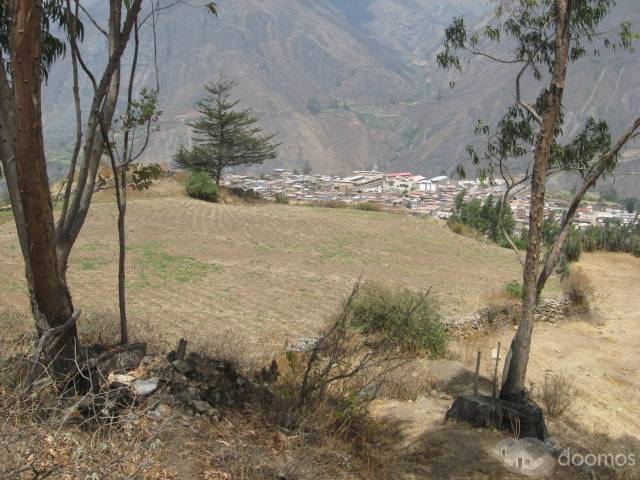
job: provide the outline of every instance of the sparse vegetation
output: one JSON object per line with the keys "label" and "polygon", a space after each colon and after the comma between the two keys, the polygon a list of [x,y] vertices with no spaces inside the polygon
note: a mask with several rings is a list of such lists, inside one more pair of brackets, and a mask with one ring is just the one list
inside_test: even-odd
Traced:
{"label": "sparse vegetation", "polygon": [[590,306],[590,301],[595,291],[592,283],[584,271],[579,268],[573,268],[567,277],[562,280],[561,284],[564,295],[568,298],[573,306],[577,309],[584,311],[589,310]]}
{"label": "sparse vegetation", "polygon": [[[468,201],[464,200],[466,193],[463,189],[456,197],[454,201],[454,207],[447,223],[454,232],[472,237],[482,234],[501,246],[507,248],[511,248],[503,232],[511,235],[515,224],[511,209],[508,205],[503,207],[501,198],[496,201],[491,194],[483,203],[478,197]],[[524,244],[520,239],[512,238],[519,248],[523,248]],[[472,234],[473,230],[478,233]]]}
{"label": "sparse vegetation", "polygon": [[395,341],[400,348],[415,352],[423,352],[432,357],[439,357],[444,354],[446,346],[446,334],[436,305],[428,296],[428,292],[414,292],[404,288],[396,290],[375,282],[366,282],[362,287],[354,299],[352,307],[349,314],[352,324],[366,334],[385,334]]}
{"label": "sparse vegetation", "polygon": [[521,299],[523,291],[521,282],[514,280],[509,282],[504,286],[503,291],[510,297],[514,299]]}
{"label": "sparse vegetation", "polygon": [[282,192],[278,192],[275,196],[275,203],[280,204],[289,204],[289,201],[287,196],[286,193]]}
{"label": "sparse vegetation", "polygon": [[216,184],[206,172],[200,171],[195,171],[188,176],[185,185],[185,189],[188,195],[194,198],[211,202],[217,202],[219,193],[218,187]]}
{"label": "sparse vegetation", "polygon": [[575,401],[577,393],[573,380],[563,372],[555,373],[548,371],[545,375],[544,381],[540,387],[534,384],[530,386],[529,395],[537,402],[541,405],[544,410],[546,415],[555,418],[562,416]]}
{"label": "sparse vegetation", "polygon": [[380,204],[371,202],[359,202],[361,203],[356,203],[354,208],[358,210],[369,211],[380,211],[382,210],[382,206]]}
{"label": "sparse vegetation", "polygon": [[623,252],[631,253],[636,256],[640,256],[640,224],[630,225],[624,225],[617,222],[610,222],[604,225],[591,226],[579,232],[579,238],[582,250],[589,252],[598,251]]}

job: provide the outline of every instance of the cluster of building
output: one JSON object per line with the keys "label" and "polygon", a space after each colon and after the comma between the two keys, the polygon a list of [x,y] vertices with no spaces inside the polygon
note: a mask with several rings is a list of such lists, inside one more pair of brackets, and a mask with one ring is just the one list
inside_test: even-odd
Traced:
{"label": "cluster of building", "polygon": [[[496,198],[502,198],[506,188],[504,181],[497,179],[491,183],[474,180],[455,180],[443,175],[430,178],[408,172],[387,173],[375,171],[354,171],[352,175],[345,177],[326,175],[309,175],[292,173],[284,169],[275,169],[272,174],[259,177],[240,175],[231,175],[225,178],[225,185],[254,190],[266,198],[274,199],[277,195],[285,197],[292,202],[320,203],[327,202],[342,202],[347,204],[368,203],[378,204],[383,208],[406,208],[417,214],[425,214],[446,220],[451,215],[455,197],[464,190],[466,200],[477,198],[483,200],[492,194]],[[624,224],[636,221],[635,215],[611,208],[600,210],[590,205],[577,211],[576,224],[581,227],[603,223],[608,219],[616,219]],[[528,222],[530,197],[526,194],[509,200],[516,224],[524,225]],[[546,214],[554,214],[560,219],[565,207],[550,201],[546,206]]]}

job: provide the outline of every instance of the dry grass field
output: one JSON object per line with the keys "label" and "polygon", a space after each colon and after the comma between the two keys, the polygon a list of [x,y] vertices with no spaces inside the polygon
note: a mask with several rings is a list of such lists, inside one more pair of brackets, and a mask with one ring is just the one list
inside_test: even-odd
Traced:
{"label": "dry grass field", "polygon": [[[456,234],[432,219],[378,212],[256,203],[210,204],[185,197],[176,181],[163,181],[150,191],[131,195],[128,219],[128,299],[132,336],[150,341],[152,348],[165,353],[182,336],[189,339],[191,348],[216,348],[247,360],[272,354],[285,344],[313,334],[336,311],[358,277],[424,290],[430,287],[444,314],[466,314],[496,300],[505,283],[520,277],[520,268],[511,251]],[[639,452],[640,423],[635,412],[640,396],[639,376],[633,374],[638,363],[640,259],[624,254],[584,254],[578,265],[596,286],[592,311],[556,323],[536,322],[528,377],[539,386],[548,372],[563,372],[573,380],[577,394],[565,415],[547,419],[550,432],[564,444],[583,451]],[[441,423],[454,395],[470,390],[476,351],[483,350],[483,389],[488,385],[493,367],[491,352],[499,340],[506,347],[513,336],[513,326],[509,325],[451,339],[447,359],[418,361],[398,382],[415,388],[415,400],[381,398],[373,408],[374,417],[388,437],[380,447],[388,471],[369,475],[360,472],[358,478],[440,479],[445,478],[516,479],[493,458],[492,449],[506,434]],[[86,313],[80,322],[80,335],[116,334],[116,210],[109,191],[98,196],[71,259],[69,281],[76,305]],[[9,212],[0,212],[0,279],[0,319],[8,337],[23,330],[32,333],[20,253]],[[242,427],[247,420],[236,415],[231,422],[203,428],[188,455],[198,451],[201,441],[215,446],[218,438],[236,441],[254,427]],[[195,461],[190,457],[179,459],[168,478],[232,478],[204,476],[212,458]],[[557,469],[552,479],[588,478],[580,469]],[[181,448],[194,430],[189,419],[179,434]],[[636,478],[637,471],[626,469],[606,478]],[[558,293],[555,278],[549,288],[552,294]],[[239,432],[223,432],[228,425]],[[318,457],[316,467],[328,460]]]}
{"label": "dry grass field", "polygon": [[[130,199],[128,214],[128,301],[133,334],[149,333],[149,326],[164,341],[172,343],[180,336],[200,341],[233,335],[249,348],[259,348],[270,342],[294,341],[311,334],[333,313],[358,277],[405,285],[413,289],[431,288],[445,313],[467,312],[481,304],[484,296],[500,288],[506,282],[519,277],[518,266],[512,253],[508,250],[453,234],[443,225],[431,219],[375,212],[268,204],[246,205],[211,204],[185,197],[176,183],[167,181],[149,192]],[[107,192],[93,204],[89,218],[72,255],[68,276],[75,304],[87,314],[108,318],[115,317],[117,260],[116,209]],[[12,222],[0,223],[0,275],[4,285],[0,292],[0,307],[6,311],[28,312],[22,262]]]}

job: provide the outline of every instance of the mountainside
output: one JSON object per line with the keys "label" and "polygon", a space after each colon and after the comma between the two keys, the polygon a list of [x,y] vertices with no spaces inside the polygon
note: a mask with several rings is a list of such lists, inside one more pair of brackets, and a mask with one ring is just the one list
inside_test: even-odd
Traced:
{"label": "mountainside", "polygon": [[[480,0],[457,0],[446,2],[423,0],[241,0],[219,3],[219,18],[215,19],[200,9],[182,3],[162,12],[157,30],[162,115],[159,132],[154,134],[146,160],[168,162],[179,144],[190,141],[184,121],[194,115],[193,104],[202,93],[202,84],[223,74],[238,81],[236,96],[260,115],[266,130],[277,133],[282,146],[279,159],[266,166],[300,166],[308,162],[316,172],[345,173],[355,168],[414,169],[427,175],[453,172],[457,164],[465,159],[464,146],[472,140],[473,125],[478,118],[495,119],[514,95],[509,69],[487,69],[487,62],[474,62],[463,76],[442,73],[434,62],[443,32],[454,16],[464,15],[471,23],[483,21],[492,6]],[[578,86],[568,91],[565,132],[574,132],[580,125],[575,121],[590,113],[610,119],[615,135],[640,109],[640,57],[638,53],[614,58],[605,55],[570,71]],[[45,132],[50,153],[68,150],[73,129],[73,109],[67,61],[55,65],[45,92]],[[155,84],[150,27],[143,27],[139,86]],[[85,57],[92,66],[104,56],[105,42],[86,20]],[[617,16],[634,19],[633,0],[624,0]],[[104,17],[100,0],[87,4],[96,17]],[[85,81],[81,89],[89,95],[89,84]],[[451,80],[457,81],[454,90],[448,86]]]}

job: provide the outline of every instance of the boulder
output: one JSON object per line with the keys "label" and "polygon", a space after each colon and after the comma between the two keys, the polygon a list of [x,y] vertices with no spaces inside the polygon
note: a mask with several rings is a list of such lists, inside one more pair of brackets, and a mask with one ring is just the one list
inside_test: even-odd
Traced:
{"label": "boulder", "polygon": [[148,379],[139,379],[134,381],[132,385],[132,389],[135,394],[141,396],[145,396],[150,394],[154,392],[158,387],[159,381],[159,377],[152,377]]}

